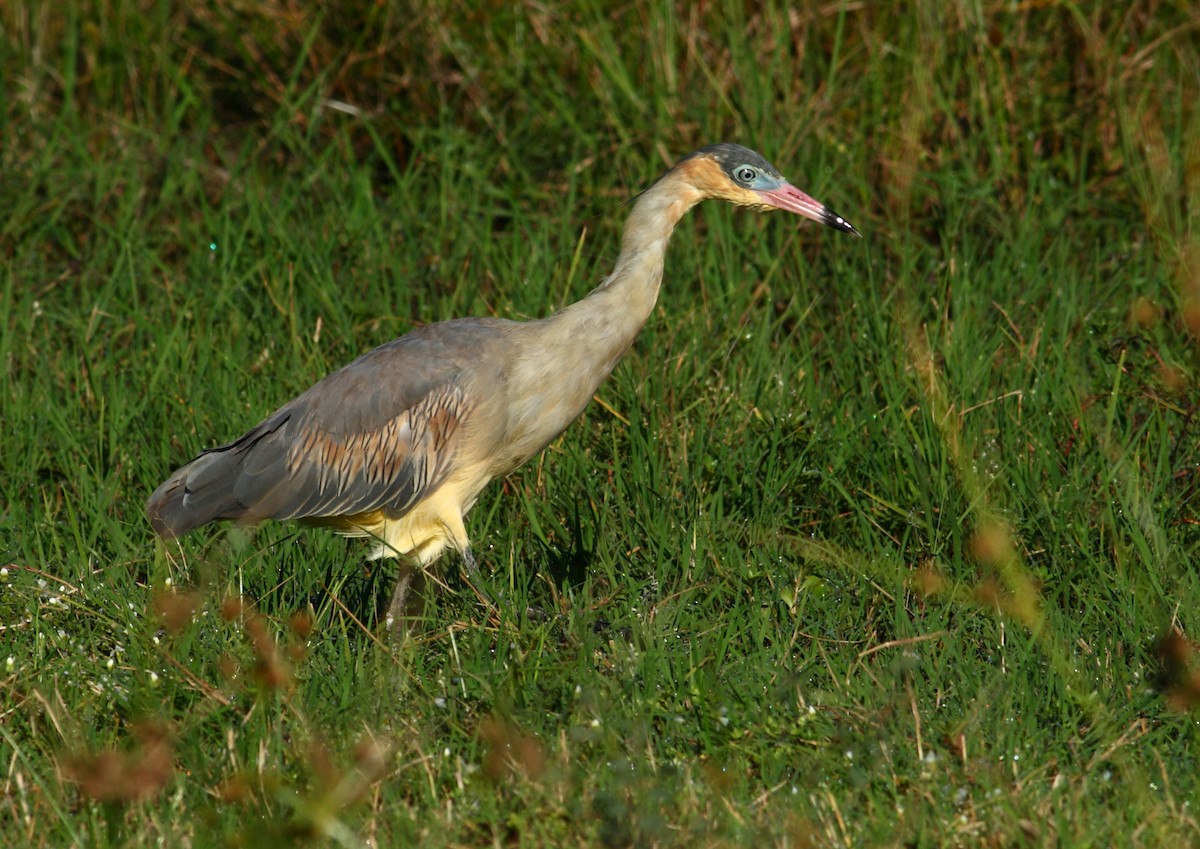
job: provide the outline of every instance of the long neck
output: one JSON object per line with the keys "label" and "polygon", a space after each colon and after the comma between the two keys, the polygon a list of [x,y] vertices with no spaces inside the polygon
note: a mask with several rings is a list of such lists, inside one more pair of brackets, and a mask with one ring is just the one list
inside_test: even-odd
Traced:
{"label": "long neck", "polygon": [[506,473],[539,451],[580,415],[595,392],[633,342],[654,307],[660,285],[666,246],[677,221],[704,196],[678,168],[666,175],[639,198],[625,226],[622,249],[614,271],[586,298],[543,320],[512,325],[511,332],[521,337],[520,358],[511,369],[508,381],[507,412],[503,449],[492,458],[494,474]]}
{"label": "long neck", "polygon": [[655,306],[661,282],[666,248],[676,224],[688,210],[705,197],[687,178],[685,170],[676,169],[666,175],[639,197],[625,225],[621,252],[612,273],[588,296],[547,319],[551,333],[576,353],[591,368],[586,371],[596,382],[588,391],[589,398],[632,344]]}

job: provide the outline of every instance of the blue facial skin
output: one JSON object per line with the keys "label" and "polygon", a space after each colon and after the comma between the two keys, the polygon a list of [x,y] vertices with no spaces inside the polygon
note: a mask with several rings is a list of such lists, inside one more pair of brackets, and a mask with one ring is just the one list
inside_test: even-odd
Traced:
{"label": "blue facial skin", "polygon": [[[684,160],[704,156],[714,159],[735,184],[746,189],[759,192],[773,192],[790,185],[778,170],[755,151],[734,143],[719,143],[704,147],[694,152]],[[822,223],[834,229],[861,237],[860,233],[845,219],[827,207],[823,207],[820,213]]]}

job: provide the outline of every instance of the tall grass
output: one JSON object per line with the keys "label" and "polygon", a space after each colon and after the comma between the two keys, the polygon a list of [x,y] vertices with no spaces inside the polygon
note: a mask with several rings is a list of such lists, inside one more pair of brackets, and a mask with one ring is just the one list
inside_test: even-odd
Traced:
{"label": "tall grass", "polygon": [[[1,254],[0,625],[0,835],[15,845],[745,845],[1187,845],[1200,839],[1195,815],[1200,447],[1196,386],[1200,329],[1200,19],[1187,3],[670,4],[292,3],[15,2],[1,6],[0,247]],[[490,615],[450,560],[428,578],[424,626],[400,644],[374,618],[392,573],[353,544],[288,525],[198,531],[175,547],[156,542],[141,512],[147,493],[194,452],[233,437],[333,368],[416,325],[463,314],[539,317],[583,295],[614,262],[627,200],[686,151],[721,138],[750,145],[860,227],[866,239],[719,207],[697,210],[674,237],[659,311],[580,421],[533,462],[486,492],[468,522],[500,612]]]}

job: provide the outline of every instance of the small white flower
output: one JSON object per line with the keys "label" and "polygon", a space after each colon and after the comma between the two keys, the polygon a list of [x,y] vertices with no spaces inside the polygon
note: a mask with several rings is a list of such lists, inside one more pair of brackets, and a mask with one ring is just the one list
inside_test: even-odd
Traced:
{"label": "small white flower", "polygon": [[157,686],[159,681],[159,677],[156,672],[152,671],[149,674],[150,685]]}
{"label": "small white flower", "polygon": [[5,667],[7,672],[11,672],[15,667],[15,658],[11,655],[6,658]]}

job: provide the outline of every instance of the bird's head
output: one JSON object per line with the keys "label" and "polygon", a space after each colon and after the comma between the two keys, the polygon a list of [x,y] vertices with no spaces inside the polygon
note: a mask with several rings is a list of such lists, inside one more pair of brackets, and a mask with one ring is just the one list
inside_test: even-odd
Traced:
{"label": "bird's head", "polygon": [[720,143],[696,150],[678,164],[676,168],[685,169],[691,182],[709,197],[722,199],[734,204],[763,210],[780,209],[795,213],[847,233],[862,236],[852,224],[829,208],[790,184],[779,171],[755,151],[734,143]]}

